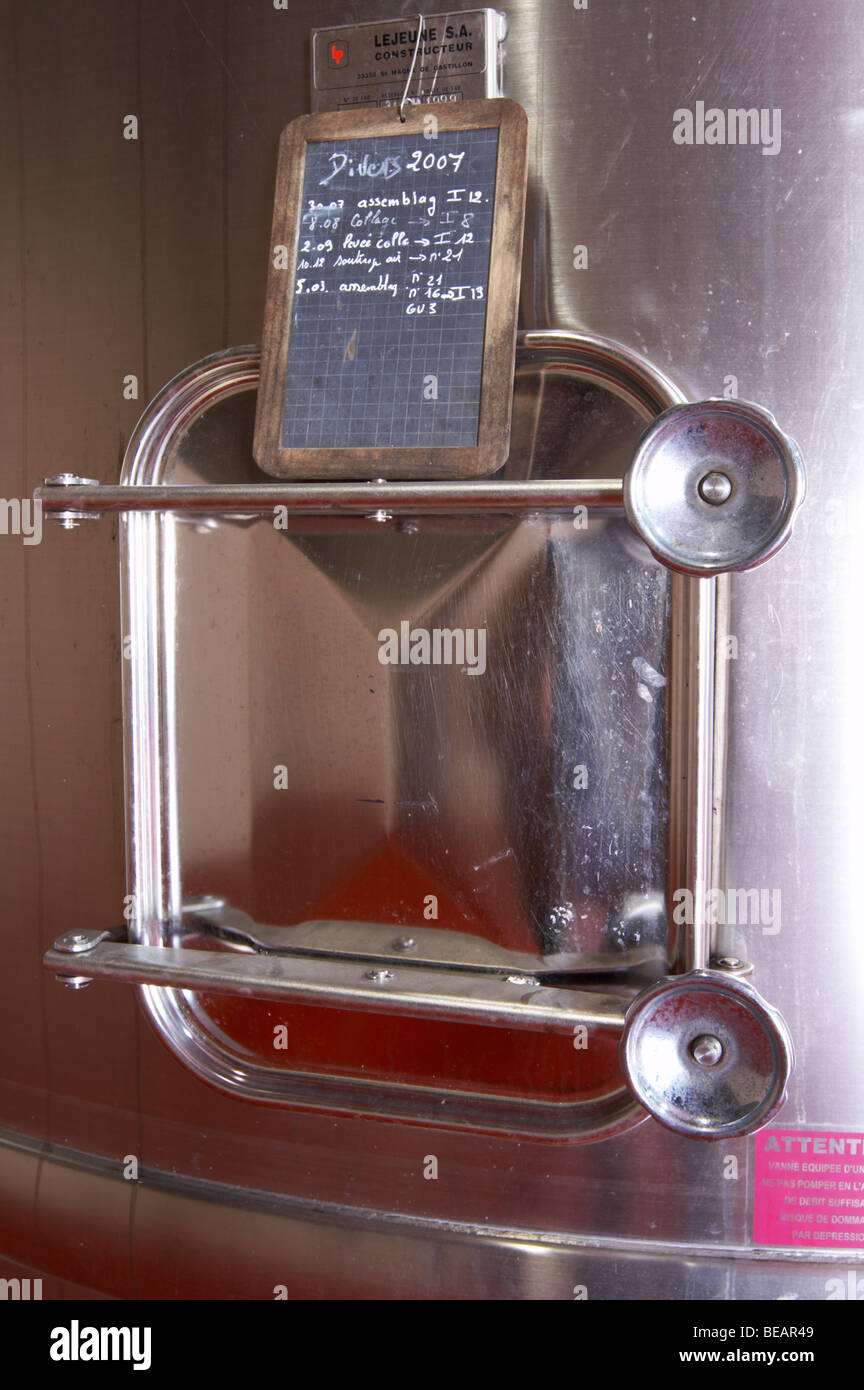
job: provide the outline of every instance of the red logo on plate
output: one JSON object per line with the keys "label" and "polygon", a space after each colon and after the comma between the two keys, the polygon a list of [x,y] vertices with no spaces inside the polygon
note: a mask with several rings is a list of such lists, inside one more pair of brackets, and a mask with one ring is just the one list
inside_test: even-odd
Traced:
{"label": "red logo on plate", "polygon": [[338,68],[344,67],[347,63],[348,57],[348,48],[347,44],[340,45],[336,43],[330,43],[328,53],[328,66]]}

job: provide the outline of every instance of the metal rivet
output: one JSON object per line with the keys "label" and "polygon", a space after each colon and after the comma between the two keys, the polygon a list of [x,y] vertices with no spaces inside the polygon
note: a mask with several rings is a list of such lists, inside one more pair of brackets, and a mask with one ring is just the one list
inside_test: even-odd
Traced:
{"label": "metal rivet", "polygon": [[698,486],[699,493],[703,500],[712,505],[720,505],[728,500],[732,492],[732,482],[726,474],[718,471],[712,471],[705,475],[701,480]]}
{"label": "metal rivet", "polygon": [[392,943],[393,949],[401,951],[405,951],[413,949],[417,946],[415,939],[409,936],[399,936]]}
{"label": "metal rivet", "polygon": [[44,478],[43,482],[45,486],[59,487],[72,486],[91,486],[98,487],[102,485],[99,480],[68,472]]}
{"label": "metal rivet", "polygon": [[697,1037],[690,1045],[690,1053],[694,1060],[702,1067],[712,1067],[718,1065],[724,1054],[724,1049],[720,1040],[713,1035],[705,1034]]}
{"label": "metal rivet", "polygon": [[[49,513],[50,517],[64,530],[77,529],[81,522],[101,519],[101,513],[77,511],[73,509],[63,510]],[[73,486],[82,486],[98,488],[102,485],[99,480],[67,472],[44,478],[44,486],[58,489]]]}
{"label": "metal rivet", "polygon": [[95,943],[90,934],[82,931],[76,931],[63,934],[55,943],[55,949],[72,953],[78,953],[90,949]]}
{"label": "metal rivet", "polygon": [[393,973],[385,969],[371,969],[364,974],[366,978],[377,983],[382,983],[394,979]]}

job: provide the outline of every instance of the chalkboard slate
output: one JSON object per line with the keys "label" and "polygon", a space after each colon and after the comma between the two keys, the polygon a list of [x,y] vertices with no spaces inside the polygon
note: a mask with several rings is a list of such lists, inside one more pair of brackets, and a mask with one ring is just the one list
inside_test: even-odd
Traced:
{"label": "chalkboard slate", "polygon": [[409,135],[308,144],[291,335],[287,366],[281,440],[282,448],[432,445],[477,445],[498,129],[439,133],[433,149]]}
{"label": "chalkboard slate", "polygon": [[520,107],[510,101],[488,100],[449,109],[413,107],[402,124],[393,109],[304,117],[282,133],[254,455],[263,469],[282,477],[460,477],[490,473],[507,458],[524,197],[527,123]]}

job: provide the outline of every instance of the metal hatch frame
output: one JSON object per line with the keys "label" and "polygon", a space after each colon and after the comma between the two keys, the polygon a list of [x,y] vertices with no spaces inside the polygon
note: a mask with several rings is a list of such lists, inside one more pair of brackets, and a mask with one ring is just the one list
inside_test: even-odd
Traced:
{"label": "metal hatch frame", "polygon": [[[626,1090],[589,1102],[509,1101],[494,1096],[270,1068],[257,1063],[240,1063],[214,1034],[205,1035],[194,1007],[194,988],[451,1018],[568,1032],[577,1023],[620,1034],[630,997],[557,990],[526,971],[524,962],[503,962],[480,978],[451,961],[423,974],[407,962],[360,970],[370,955],[337,948],[327,962],[274,955],[220,954],[183,949],[182,936],[191,925],[218,937],[241,917],[219,902],[186,904],[181,900],[174,744],[174,638],[172,514],[209,513],[251,518],[284,503],[291,511],[321,515],[437,513],[521,515],[565,511],[578,506],[620,513],[624,489],[618,480],[378,484],[301,484],[191,488],[162,483],[169,447],[215,400],[256,387],[260,354],[251,347],[220,352],[181,373],[160,392],[139,422],[128,447],[119,488],[88,486],[85,480],[63,478],[65,516],[122,513],[123,631],[133,635],[132,659],[124,663],[128,878],[136,909],[127,933],[93,932],[57,942],[45,965],[72,984],[101,976],[139,984],[149,1017],[172,1051],[199,1076],[229,1093],[252,1100],[575,1142],[597,1140],[642,1122],[648,1114]],[[718,597],[726,580],[670,573],[668,704],[670,801],[668,851],[668,892],[686,885],[693,894],[693,926],[670,935],[667,971],[705,970],[712,963],[703,902],[715,879],[726,711],[715,707],[715,662]],[[519,334],[518,361],[541,362],[595,382],[626,401],[646,423],[684,398],[668,380],[640,358],[612,342],[563,332],[532,332]],[[58,492],[42,491],[55,512],[63,512]],[[724,966],[732,975],[746,970],[746,964],[731,960]]]}

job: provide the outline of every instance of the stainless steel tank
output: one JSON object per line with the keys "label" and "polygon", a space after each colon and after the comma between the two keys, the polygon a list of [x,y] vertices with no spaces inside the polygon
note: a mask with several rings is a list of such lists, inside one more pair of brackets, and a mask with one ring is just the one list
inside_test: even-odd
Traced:
{"label": "stainless steel tank", "polygon": [[[96,6],[5,12],[6,180],[19,223],[4,250],[16,292],[5,301],[10,368],[1,388],[11,433],[6,534],[8,691],[4,879],[11,920],[0,1027],[0,1279],[41,1280],[45,1298],[91,1293],[128,1298],[838,1299],[864,1288],[863,956],[850,907],[861,777],[851,551],[861,499],[854,451],[861,271],[855,247],[862,25],[851,4],[749,6],[737,0],[514,3],[487,21],[504,92],[530,117],[529,187],[510,460],[478,493],[404,501],[356,485],[339,517],[312,487],[277,529],[264,514],[283,500],[250,452],[260,338],[276,143],[282,126],[311,107],[309,29],[394,19],[388,4]],[[769,431],[757,498],[784,511],[768,543],[730,528],[713,563],[681,548],[681,517],[638,491],[685,402],[710,399],[713,417]],[[405,623],[485,635],[459,666],[396,672],[377,660],[379,633]],[[160,487],[197,488],[197,504],[153,510]],[[43,480],[44,535],[22,506]]]}

